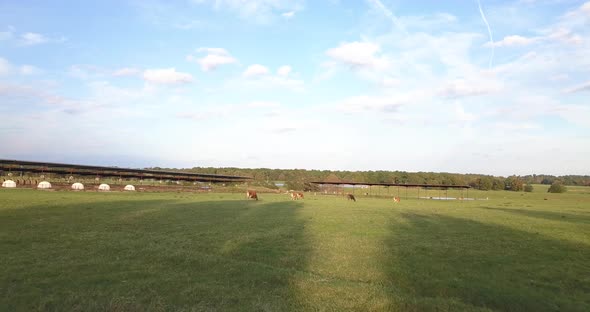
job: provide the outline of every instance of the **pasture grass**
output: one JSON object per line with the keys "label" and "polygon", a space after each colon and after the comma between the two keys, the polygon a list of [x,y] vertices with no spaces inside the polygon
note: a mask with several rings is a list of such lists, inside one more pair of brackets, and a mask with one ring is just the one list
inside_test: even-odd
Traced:
{"label": "pasture grass", "polygon": [[467,201],[444,201],[404,199],[398,205],[387,199],[358,196],[356,203],[337,196],[307,194],[304,201],[290,201],[286,195],[261,194],[261,201],[247,201],[242,194],[144,193],[110,193],[0,189],[0,311],[297,311],[306,310],[339,311],[351,310],[362,311],[590,311],[590,194],[584,187],[562,194],[548,194],[536,185],[534,193],[495,192],[469,192],[487,200]]}

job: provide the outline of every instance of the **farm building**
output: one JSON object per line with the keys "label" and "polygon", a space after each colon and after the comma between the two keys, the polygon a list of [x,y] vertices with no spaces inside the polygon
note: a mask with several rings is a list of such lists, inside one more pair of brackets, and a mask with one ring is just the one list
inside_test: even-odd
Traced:
{"label": "farm building", "polygon": [[42,181],[38,184],[37,188],[40,189],[50,189],[52,186],[50,182],[46,181]]}
{"label": "farm building", "polygon": [[84,189],[84,185],[81,183],[73,183],[71,187],[74,190],[82,190]]}
{"label": "farm building", "polygon": [[110,191],[110,186],[107,184],[100,184],[98,188],[99,191]]}
{"label": "farm building", "polygon": [[135,191],[135,187],[132,185],[126,185],[124,188],[125,191]]}
{"label": "farm building", "polygon": [[16,183],[12,180],[7,180],[2,183],[2,187],[7,188],[16,188]]}

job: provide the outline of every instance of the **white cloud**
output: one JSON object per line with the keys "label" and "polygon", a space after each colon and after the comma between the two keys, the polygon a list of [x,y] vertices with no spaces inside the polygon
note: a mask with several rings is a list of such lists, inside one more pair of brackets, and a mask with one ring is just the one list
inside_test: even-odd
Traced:
{"label": "white cloud", "polygon": [[256,67],[251,66],[244,72],[240,78],[229,80],[226,84],[227,88],[235,90],[247,90],[249,91],[255,89],[273,89],[282,88],[294,91],[304,91],[304,81],[299,79],[290,78],[286,76],[274,75],[271,74],[266,67],[259,65],[262,67],[254,66]]}
{"label": "white cloud", "polygon": [[290,74],[292,70],[291,66],[286,65],[279,67],[279,69],[277,70],[277,74],[280,76],[286,77],[287,76]]}
{"label": "white cloud", "polygon": [[25,45],[29,45],[29,46],[41,44],[45,43],[49,41],[49,39],[43,35],[38,33],[27,32],[27,33],[21,35],[21,42]]}
{"label": "white cloud", "polygon": [[455,115],[457,119],[458,120],[464,122],[471,122],[477,120],[478,118],[475,114],[466,112],[465,111],[462,105],[458,103],[456,103],[455,108]]}
{"label": "white cloud", "polygon": [[8,75],[11,72],[12,68],[11,64],[5,59],[0,57],[0,76],[4,75]]}
{"label": "white cloud", "polygon": [[212,71],[222,65],[232,64],[239,62],[235,58],[230,55],[228,51],[222,48],[210,48],[205,47],[197,49],[197,52],[204,52],[208,54],[201,58],[197,58],[192,55],[187,55],[187,60],[192,62],[195,61],[200,64],[203,71]]}
{"label": "white cloud", "polygon": [[213,7],[218,10],[224,9],[238,13],[241,18],[258,23],[268,23],[272,21],[274,17],[285,12],[289,13],[299,11],[304,8],[303,7],[304,0],[192,0],[196,3],[206,3],[213,4]]}
{"label": "white cloud", "polygon": [[[512,36],[507,36],[502,39],[502,40],[494,42],[493,46],[498,47],[519,46],[524,46],[532,44],[538,41],[540,39],[538,38],[529,38],[517,35],[510,35]],[[492,46],[491,42],[487,42],[484,46]]]}
{"label": "white cloud", "polygon": [[372,7],[376,10],[380,12],[384,15],[400,30],[405,33],[407,33],[405,27],[400,21],[394,13],[389,9],[379,0],[367,0]]}
{"label": "white cloud", "polygon": [[19,72],[23,75],[32,75],[36,74],[40,72],[40,70],[34,66],[30,65],[22,65],[19,70]]}
{"label": "white cloud", "polygon": [[134,76],[138,75],[142,72],[138,69],[136,68],[124,67],[126,68],[122,68],[115,70],[112,74],[112,75],[117,77]]}
{"label": "white cloud", "polygon": [[68,74],[73,77],[84,80],[104,76],[105,70],[96,66],[92,65],[84,64],[76,64],[71,66],[68,70]]}
{"label": "white cloud", "polygon": [[251,65],[244,71],[243,76],[247,78],[254,78],[262,76],[269,74],[269,69],[266,67],[262,65],[258,64],[253,64],[255,65]]}
{"label": "white cloud", "polygon": [[494,124],[495,127],[504,130],[510,131],[515,130],[513,131],[532,130],[541,129],[541,126],[538,124],[530,122],[508,122],[502,121],[504,122],[498,122]]}
{"label": "white cloud", "polygon": [[247,107],[254,108],[277,108],[281,106],[280,103],[276,102],[254,101],[256,102],[251,102],[246,105]]}
{"label": "white cloud", "polygon": [[281,14],[281,16],[282,16],[288,19],[292,18],[295,14],[297,12],[293,11],[289,11],[291,12],[286,12]]}
{"label": "white cloud", "polygon": [[20,66],[15,65],[11,64],[8,60],[0,57],[0,76],[2,76],[16,73],[25,76],[37,74],[41,72],[41,70],[34,66],[25,64]]}
{"label": "white cloud", "polygon": [[349,66],[353,68],[383,70],[387,69],[390,65],[390,61],[385,57],[375,56],[380,52],[380,48],[378,44],[370,42],[343,42],[337,48],[332,48],[326,51],[326,55],[338,62]]}
{"label": "white cloud", "polygon": [[400,85],[401,83],[402,82],[398,79],[396,79],[388,77],[384,77],[382,80],[381,85],[386,88],[396,87]]}
{"label": "white cloud", "polygon": [[577,86],[565,90],[566,93],[573,93],[585,91],[590,91],[590,81],[589,81],[587,82],[586,82]]}
{"label": "white cloud", "polygon": [[445,98],[457,98],[475,96],[484,95],[499,92],[504,88],[500,82],[490,79],[486,80],[468,79],[470,80],[462,79],[457,79],[447,83],[445,86],[439,89],[439,95]]}
{"label": "white cloud", "polygon": [[401,106],[410,103],[408,98],[404,96],[370,96],[365,95],[361,96],[356,96],[345,99],[337,105],[338,109],[344,112],[354,113],[365,112],[369,112],[388,113],[397,112]]}
{"label": "white cloud", "polygon": [[569,29],[562,27],[555,29],[549,34],[548,34],[547,38],[551,39],[556,40],[570,44],[574,44],[575,45],[580,44],[583,42],[583,38],[578,34],[572,33],[573,32]]}
{"label": "white cloud", "polygon": [[178,84],[189,83],[193,82],[193,76],[187,73],[177,72],[175,68],[167,68],[163,69],[148,69],[144,71],[143,76],[144,80],[151,83],[160,84]]}

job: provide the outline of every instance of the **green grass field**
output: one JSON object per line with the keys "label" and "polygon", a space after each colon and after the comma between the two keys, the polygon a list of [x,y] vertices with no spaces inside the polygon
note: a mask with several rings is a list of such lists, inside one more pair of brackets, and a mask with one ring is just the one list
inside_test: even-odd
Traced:
{"label": "green grass field", "polygon": [[305,310],[410,311],[590,311],[590,193],[588,188],[571,188],[567,194],[547,194],[541,185],[532,193],[470,191],[470,197],[489,198],[481,201],[440,201],[409,199],[395,205],[391,200],[358,196],[356,204],[341,197],[306,194],[305,201],[289,201],[287,195],[261,195],[261,201],[246,201],[242,194],[142,193],[110,193],[0,189],[0,311],[273,311]]}

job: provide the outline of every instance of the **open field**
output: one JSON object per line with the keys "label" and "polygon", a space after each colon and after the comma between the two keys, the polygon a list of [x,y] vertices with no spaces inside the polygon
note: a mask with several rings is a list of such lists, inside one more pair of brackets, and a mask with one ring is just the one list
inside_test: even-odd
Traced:
{"label": "open field", "polygon": [[0,189],[0,311],[57,310],[91,311],[100,310],[129,311],[232,311],[347,310],[452,311],[463,310],[486,311],[590,311],[590,193],[588,188],[570,188],[566,194],[548,194],[539,184],[532,193],[470,191],[470,195],[490,200],[466,201],[440,201],[407,199],[396,205],[390,200],[357,196],[357,203],[347,201],[342,197],[307,194],[304,201],[289,201],[287,195],[261,194],[261,201],[246,201],[241,194],[205,193],[110,193]]}

